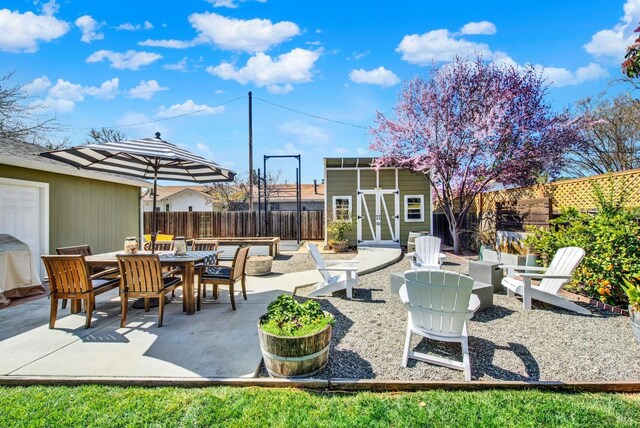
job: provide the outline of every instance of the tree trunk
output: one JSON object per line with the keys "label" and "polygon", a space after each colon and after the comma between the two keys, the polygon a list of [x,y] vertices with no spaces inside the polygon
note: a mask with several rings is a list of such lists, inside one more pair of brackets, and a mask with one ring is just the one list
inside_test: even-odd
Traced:
{"label": "tree trunk", "polygon": [[460,244],[459,229],[458,220],[452,210],[447,210],[445,206],[445,216],[447,219],[450,233],[452,237],[453,243],[453,248],[454,254],[459,255],[461,252]]}

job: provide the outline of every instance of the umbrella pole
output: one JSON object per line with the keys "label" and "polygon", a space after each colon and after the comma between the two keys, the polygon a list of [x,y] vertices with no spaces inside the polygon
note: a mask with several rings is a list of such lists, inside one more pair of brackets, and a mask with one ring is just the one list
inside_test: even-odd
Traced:
{"label": "umbrella pole", "polygon": [[156,206],[157,202],[157,168],[154,168],[154,177],[153,200],[153,207],[152,220],[151,243],[151,251],[152,255],[155,254],[155,246],[157,234],[157,210]]}

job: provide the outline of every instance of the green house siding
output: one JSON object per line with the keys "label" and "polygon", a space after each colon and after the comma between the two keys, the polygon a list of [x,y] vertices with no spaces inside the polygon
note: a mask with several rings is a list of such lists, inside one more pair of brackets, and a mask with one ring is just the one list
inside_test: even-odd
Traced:
{"label": "green house siding", "polygon": [[133,186],[66,175],[0,164],[0,177],[49,184],[49,252],[54,253],[56,247],[84,244],[89,244],[95,253],[120,250],[126,236],[139,236],[140,224],[140,188]]}
{"label": "green house siding", "polygon": [[[360,190],[387,189],[396,189],[396,168],[380,169],[376,179],[376,171],[368,166],[372,159],[340,158],[327,158],[325,162],[325,185],[327,197],[326,215],[329,222],[332,218],[332,201],[334,196],[352,196],[352,215],[356,216],[357,211],[358,170],[360,174]],[[424,231],[431,232],[431,205],[430,201],[431,193],[430,187],[427,177],[421,174],[416,174],[398,168],[397,187],[399,191],[400,245],[406,245],[410,231]],[[422,195],[424,203],[424,221],[416,222],[405,222],[405,195]],[[383,195],[391,216],[394,216],[394,195]],[[366,227],[362,227],[362,240],[372,240],[371,230]],[[375,202],[373,198],[368,198],[367,204],[371,217],[375,211]],[[357,228],[347,233],[348,239],[355,243],[357,239]],[[389,234],[383,227],[381,239],[385,240],[392,239]],[[383,219],[387,218],[383,214]]]}
{"label": "green house siding", "polygon": [[[327,170],[327,178],[325,182],[325,191],[327,196],[326,215],[327,222],[333,221],[333,196],[351,196],[351,214],[354,219],[356,215],[357,197],[357,179],[356,170]],[[357,242],[357,231],[355,227],[353,229],[345,233],[345,237],[354,243]]]}
{"label": "green house siding", "polygon": [[[430,186],[427,177],[421,174],[415,174],[405,170],[399,170],[398,185],[400,192],[400,239],[401,245],[407,245],[408,235],[410,231],[422,231],[431,232],[431,208],[430,199],[431,195]],[[425,207],[424,214],[424,222],[405,222],[405,195],[423,195]]]}

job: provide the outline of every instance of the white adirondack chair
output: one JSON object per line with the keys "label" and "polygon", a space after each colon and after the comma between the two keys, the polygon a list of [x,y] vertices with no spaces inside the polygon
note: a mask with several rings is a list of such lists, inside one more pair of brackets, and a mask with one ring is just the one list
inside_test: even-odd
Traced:
{"label": "white adirondack chair", "polygon": [[316,244],[308,243],[307,247],[313,259],[317,266],[319,272],[322,276],[324,280],[315,284],[315,289],[307,296],[312,297],[329,294],[333,292],[346,289],[346,298],[352,298],[352,288],[357,285],[358,280],[357,267],[353,266],[358,261],[325,261],[322,256]]}
{"label": "white adirondack chair", "polygon": [[[507,271],[507,276],[502,281],[503,286],[507,288],[508,296],[522,295],[524,309],[531,309],[531,298],[582,314],[591,315],[590,311],[564,298],[558,294],[561,289],[572,278],[572,274],[585,255],[585,251],[578,247],[565,247],[558,250],[548,268],[525,266],[512,266],[502,265]],[[514,278],[517,271],[530,271],[539,273],[518,273],[523,279],[521,280]],[[541,279],[540,284],[536,286],[531,284],[533,278]]]}
{"label": "white adirondack chair", "polygon": [[[405,283],[400,289],[400,297],[408,311],[408,320],[406,338],[402,365],[406,367],[409,358],[464,371],[465,380],[471,380],[471,373],[469,355],[467,331],[467,320],[471,318],[480,305],[478,297],[472,294],[474,279],[458,273],[439,270],[411,270],[405,272]],[[411,351],[410,346],[412,334],[416,334],[433,340],[461,343],[463,356],[462,362],[448,359],[442,357]]]}
{"label": "white adirondack chair", "polygon": [[415,239],[415,251],[405,255],[410,259],[412,269],[441,269],[445,256],[445,255],[440,252],[441,243],[441,239],[433,236],[420,236]]}

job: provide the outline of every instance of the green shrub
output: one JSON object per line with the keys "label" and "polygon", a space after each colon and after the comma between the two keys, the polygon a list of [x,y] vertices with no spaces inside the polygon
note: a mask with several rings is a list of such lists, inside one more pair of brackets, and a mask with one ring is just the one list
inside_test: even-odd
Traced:
{"label": "green shrub", "polygon": [[282,294],[269,304],[267,314],[261,318],[260,326],[263,330],[268,333],[279,336],[304,336],[322,330],[329,324],[333,325],[335,319],[330,315],[325,315],[317,301],[310,299],[301,304],[296,301],[292,296]]}
{"label": "green shrub", "polygon": [[334,241],[341,242],[345,240],[345,233],[355,227],[357,223],[355,218],[350,218],[346,219],[336,219],[328,223],[327,228],[328,232],[332,234]]}
{"label": "green shrub", "polygon": [[535,252],[541,255],[544,265],[548,264],[558,248],[569,246],[578,246],[585,250],[586,256],[575,271],[571,286],[580,293],[600,301],[615,305],[626,305],[627,297],[622,287],[625,279],[634,284],[640,284],[640,212],[624,208],[624,198],[614,194],[613,187],[606,196],[599,186],[593,185],[599,211],[594,215],[580,212],[574,208],[565,209],[559,218],[553,220],[550,229],[528,228],[531,233],[525,241]]}

